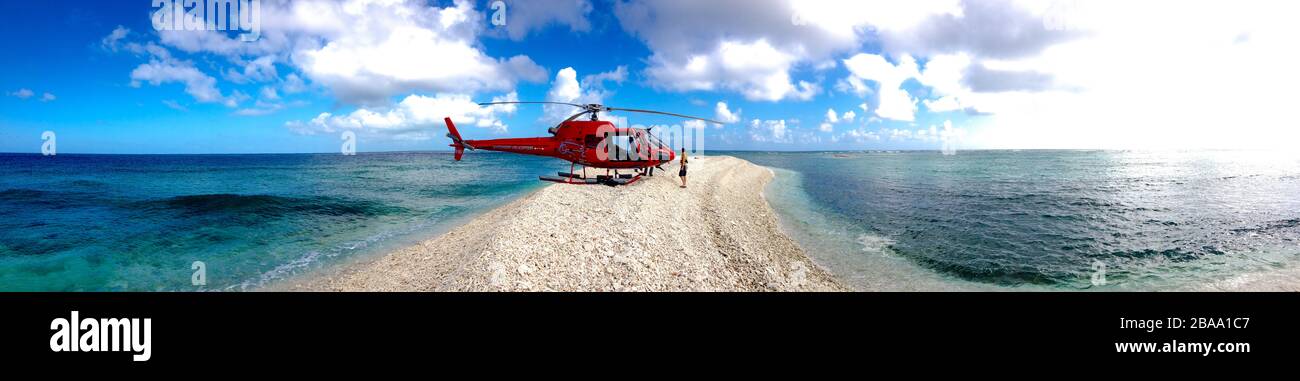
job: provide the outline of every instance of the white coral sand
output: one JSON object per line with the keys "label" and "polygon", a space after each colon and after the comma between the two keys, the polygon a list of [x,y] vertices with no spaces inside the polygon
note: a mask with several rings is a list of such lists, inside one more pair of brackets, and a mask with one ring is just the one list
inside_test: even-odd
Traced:
{"label": "white coral sand", "polygon": [[779,230],[777,218],[760,192],[773,176],[771,171],[731,156],[703,157],[692,157],[687,189],[680,189],[675,164],[630,186],[612,188],[601,185],[551,185],[521,199],[487,213],[439,237],[388,254],[373,261],[351,265],[330,274],[276,288],[294,290],[389,291],[838,291],[846,288],[808,258],[796,244]]}

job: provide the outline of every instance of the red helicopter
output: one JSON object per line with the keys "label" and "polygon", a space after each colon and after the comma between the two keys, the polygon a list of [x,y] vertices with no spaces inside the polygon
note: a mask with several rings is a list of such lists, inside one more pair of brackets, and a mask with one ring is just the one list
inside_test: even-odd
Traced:
{"label": "red helicopter", "polygon": [[[554,104],[574,106],[582,110],[548,130],[553,136],[546,137],[512,138],[481,140],[463,140],[451,119],[445,118],[456,160],[461,160],[465,149],[475,150],[479,149],[559,158],[571,162],[570,172],[559,172],[557,176],[541,176],[539,180],[570,184],[602,184],[611,186],[626,185],[636,182],[645,174],[653,174],[653,168],[662,169],[661,164],[672,162],[675,157],[674,150],[645,129],[635,128],[620,128],[608,121],[601,121],[596,117],[599,112],[621,111],[667,115],[722,124],[714,120],[658,111],[608,107],[600,104],[579,104],[559,102],[491,102],[478,104],[484,106],[504,104]],[[615,171],[613,175],[586,176],[586,167],[602,168]],[[618,169],[634,169],[635,174],[618,174]],[[575,173],[574,168],[579,165],[583,166],[582,173]],[[590,114],[590,120],[575,120],[582,116]]]}

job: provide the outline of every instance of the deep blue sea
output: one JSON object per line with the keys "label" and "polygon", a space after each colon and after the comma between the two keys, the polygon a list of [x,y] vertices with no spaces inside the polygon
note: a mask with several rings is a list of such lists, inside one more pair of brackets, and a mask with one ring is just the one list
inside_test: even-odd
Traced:
{"label": "deep blue sea", "polygon": [[949,156],[936,152],[771,153],[737,152],[728,153],[777,170],[778,175],[767,195],[802,245],[860,288],[883,290],[1011,289],[1187,290],[1245,274],[1293,268],[1300,260],[1300,153],[1240,151],[1181,151],[1155,152],[1053,151],[968,151]]}
{"label": "deep blue sea", "polygon": [[[951,156],[919,151],[808,153],[709,152],[734,155],[774,169],[778,176],[765,192],[788,230],[817,260],[858,288],[870,290],[1181,290],[1250,273],[1293,268],[1300,259],[1300,159],[1294,154],[1230,151],[1150,152],[1102,151],[964,151]],[[458,163],[445,153],[380,153],[354,155],[34,155],[0,154],[0,290],[250,290],[331,265],[399,247],[440,233],[476,214],[508,202],[543,186],[536,177],[565,168],[559,160],[505,154],[475,153]],[[193,285],[194,262],[205,265],[206,285]]]}
{"label": "deep blue sea", "polygon": [[[365,153],[354,156],[331,154],[260,155],[36,155],[0,154],[0,290],[98,291],[141,290],[248,290],[344,260],[406,244],[443,231],[465,216],[493,208],[541,187],[536,176],[553,172],[562,164],[552,159],[502,154],[473,154],[470,160],[456,162],[446,153]],[[206,285],[194,286],[195,261],[203,262]]]}

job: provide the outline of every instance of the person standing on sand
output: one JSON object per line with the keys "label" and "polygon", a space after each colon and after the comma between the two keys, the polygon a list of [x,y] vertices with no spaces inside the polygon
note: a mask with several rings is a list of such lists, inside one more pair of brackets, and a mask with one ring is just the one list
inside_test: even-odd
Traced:
{"label": "person standing on sand", "polygon": [[686,184],[687,168],[688,160],[686,150],[685,148],[682,148],[682,152],[680,160],[680,165],[679,176],[682,183],[681,188],[686,188]]}

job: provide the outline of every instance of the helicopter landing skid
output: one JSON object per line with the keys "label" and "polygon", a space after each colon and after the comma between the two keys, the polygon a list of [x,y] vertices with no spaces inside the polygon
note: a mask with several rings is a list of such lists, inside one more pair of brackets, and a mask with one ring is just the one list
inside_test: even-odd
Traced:
{"label": "helicopter landing skid", "polygon": [[586,178],[581,175],[564,172],[560,172],[557,176],[540,176],[538,180],[566,184],[590,185],[601,184],[609,186],[629,185],[641,179],[641,174],[634,175],[626,174],[616,176],[598,175],[593,178]]}

